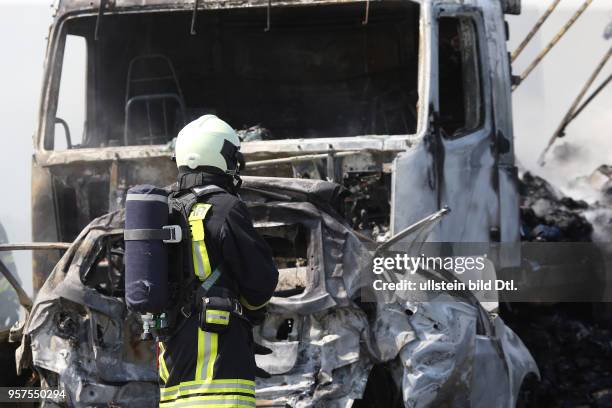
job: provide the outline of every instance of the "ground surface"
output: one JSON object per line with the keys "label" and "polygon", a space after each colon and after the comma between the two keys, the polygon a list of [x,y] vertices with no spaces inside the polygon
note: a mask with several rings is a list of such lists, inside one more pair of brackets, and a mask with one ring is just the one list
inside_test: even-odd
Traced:
{"label": "ground surface", "polygon": [[[604,305],[564,303],[552,306],[517,304],[511,305],[512,309],[504,312],[504,320],[521,338],[534,357],[541,372],[542,378],[540,382],[531,384],[524,406],[531,407],[612,407],[612,320],[611,316],[612,304],[606,312]],[[609,316],[607,320],[599,318],[605,314]],[[597,320],[593,319],[593,315],[599,316]]]}

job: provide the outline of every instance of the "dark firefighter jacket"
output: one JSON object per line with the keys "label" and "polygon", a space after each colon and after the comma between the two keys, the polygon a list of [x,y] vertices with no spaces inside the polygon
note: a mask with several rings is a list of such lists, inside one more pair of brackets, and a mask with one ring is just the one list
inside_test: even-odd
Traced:
{"label": "dark firefighter jacket", "polygon": [[[174,336],[160,345],[161,407],[195,406],[220,407],[234,407],[255,406],[254,391],[255,367],[251,326],[245,319],[232,317],[227,331],[217,334],[204,331],[199,328],[198,316],[193,314]],[[222,274],[208,293],[214,296],[219,293],[229,293],[231,297],[239,299],[247,316],[264,307],[273,294],[278,278],[278,272],[273,262],[271,250],[256,231],[245,204],[236,195],[223,191],[206,195],[200,199],[190,212],[189,221],[192,230],[193,272],[204,281],[217,268]],[[183,189],[211,184],[211,180],[194,179],[182,180],[179,188]],[[216,181],[216,185],[230,191],[229,185]],[[198,231],[198,225],[202,225],[202,231]]]}

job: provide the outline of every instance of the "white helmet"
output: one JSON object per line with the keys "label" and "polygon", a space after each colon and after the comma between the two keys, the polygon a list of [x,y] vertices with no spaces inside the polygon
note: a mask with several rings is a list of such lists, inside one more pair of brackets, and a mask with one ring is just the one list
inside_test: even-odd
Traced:
{"label": "white helmet", "polygon": [[199,168],[215,172],[220,171],[224,173],[233,175],[237,173],[239,163],[243,166],[242,156],[239,152],[240,141],[234,129],[225,122],[214,115],[204,115],[188,124],[180,131],[177,137],[175,147],[175,154],[177,167],[186,166],[192,170]]}

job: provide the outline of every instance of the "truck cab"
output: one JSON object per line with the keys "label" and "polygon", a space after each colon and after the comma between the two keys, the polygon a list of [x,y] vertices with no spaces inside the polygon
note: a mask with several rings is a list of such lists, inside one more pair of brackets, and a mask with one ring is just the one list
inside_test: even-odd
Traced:
{"label": "truck cab", "polygon": [[[352,193],[344,202],[344,217],[355,230],[380,242],[446,205],[452,209],[427,239],[448,242],[519,242],[517,177],[514,159],[511,102],[511,73],[506,47],[508,35],[503,13],[518,13],[520,6],[517,1],[455,0],[350,1],[328,0],[223,0],[202,2],[190,0],[60,0],[55,6],[55,19],[50,29],[32,171],[32,219],[34,241],[72,241],[92,219],[121,207],[128,187],[145,182],[165,186],[175,181],[176,169],[172,159],[174,138],[183,125],[203,114],[214,113],[239,130],[249,175],[326,179],[342,184]],[[34,288],[39,288],[61,255],[53,252],[34,254]],[[519,261],[515,255],[504,260],[508,266]]]}

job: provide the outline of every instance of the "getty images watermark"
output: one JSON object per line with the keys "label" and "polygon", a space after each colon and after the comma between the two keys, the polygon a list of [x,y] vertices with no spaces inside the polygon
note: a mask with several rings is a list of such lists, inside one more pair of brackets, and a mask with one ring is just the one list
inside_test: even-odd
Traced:
{"label": "getty images watermark", "polygon": [[462,243],[451,242],[441,243],[396,244],[393,249],[376,250],[368,266],[361,270],[361,300],[376,302],[393,302],[399,299],[415,299],[425,301],[456,299],[475,298],[482,302],[612,302],[612,247],[611,243],[573,242]]}
{"label": "getty images watermark", "polygon": [[[375,291],[482,291],[500,290],[509,291],[517,290],[513,280],[493,279],[484,279],[481,275],[487,268],[487,255],[477,256],[458,256],[454,257],[428,256],[422,254],[418,256],[411,256],[404,253],[386,257],[382,256],[373,258],[372,272],[380,277],[372,282],[372,286]],[[398,275],[412,277],[420,270],[438,271],[443,270],[449,271],[458,276],[476,273],[477,277],[472,277],[465,280],[461,279],[446,280],[436,279],[417,280],[406,278],[388,281],[388,273],[392,272]]]}

